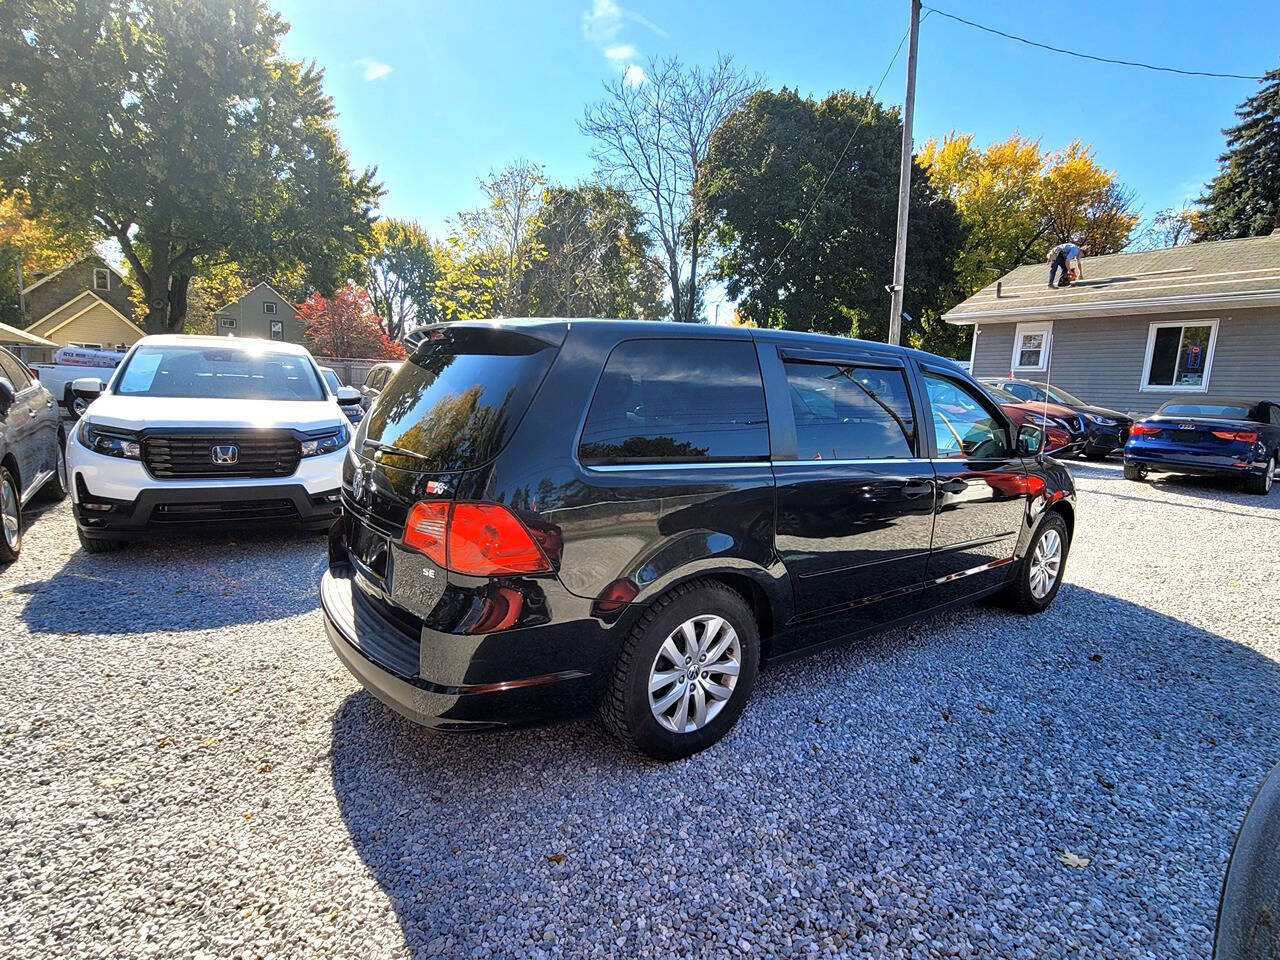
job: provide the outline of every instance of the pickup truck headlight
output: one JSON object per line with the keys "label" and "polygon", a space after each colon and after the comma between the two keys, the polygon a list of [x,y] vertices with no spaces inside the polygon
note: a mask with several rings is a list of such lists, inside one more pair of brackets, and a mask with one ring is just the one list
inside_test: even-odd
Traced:
{"label": "pickup truck headlight", "polygon": [[104,426],[82,417],[78,431],[78,439],[81,445],[92,451],[103,455],[135,460],[140,459],[140,443],[136,434],[130,431],[114,427]]}
{"label": "pickup truck headlight", "polygon": [[350,433],[344,425],[339,424],[328,430],[311,434],[301,444],[301,453],[302,457],[318,456],[336,452],[344,448],[350,439]]}

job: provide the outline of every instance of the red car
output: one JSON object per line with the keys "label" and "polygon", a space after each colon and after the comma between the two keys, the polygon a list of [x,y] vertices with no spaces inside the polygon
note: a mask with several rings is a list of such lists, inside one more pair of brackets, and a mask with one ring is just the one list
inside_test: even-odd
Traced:
{"label": "red car", "polygon": [[1074,422],[1074,411],[1053,403],[1025,402],[995,387],[985,384],[985,388],[1018,426],[1029,424],[1042,427],[1046,433],[1045,452],[1054,455],[1074,455],[1080,451],[1085,439],[1083,433],[1076,436],[1067,425]]}

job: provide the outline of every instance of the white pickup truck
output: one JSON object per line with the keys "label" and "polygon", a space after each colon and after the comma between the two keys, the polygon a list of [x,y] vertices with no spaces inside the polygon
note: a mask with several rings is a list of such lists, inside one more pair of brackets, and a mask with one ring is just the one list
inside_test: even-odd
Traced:
{"label": "white pickup truck", "polygon": [[74,396],[70,386],[75,379],[93,377],[105,382],[110,380],[125,353],[121,352],[73,347],[63,347],[55,352],[53,364],[31,364],[30,368],[35,371],[43,386],[55,397],[67,416],[80,417],[88,406],[88,401]]}

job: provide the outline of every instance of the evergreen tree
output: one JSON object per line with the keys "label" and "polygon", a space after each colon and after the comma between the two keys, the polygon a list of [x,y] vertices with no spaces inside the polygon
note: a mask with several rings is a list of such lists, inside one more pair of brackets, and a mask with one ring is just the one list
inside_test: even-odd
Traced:
{"label": "evergreen tree", "polygon": [[1198,202],[1205,207],[1202,230],[1197,239],[1216,240],[1266,235],[1275,228],[1280,210],[1280,68],[1268,72],[1261,82],[1261,89],[1235,110],[1239,123],[1225,130],[1228,148],[1220,157],[1220,170]]}

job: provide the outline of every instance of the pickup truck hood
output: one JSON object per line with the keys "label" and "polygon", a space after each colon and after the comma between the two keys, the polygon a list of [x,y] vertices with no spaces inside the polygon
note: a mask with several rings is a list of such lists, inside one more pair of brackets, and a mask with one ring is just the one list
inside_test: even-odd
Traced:
{"label": "pickup truck hood", "polygon": [[229,399],[170,398],[126,396],[106,394],[93,401],[85,415],[98,423],[133,430],[145,428],[218,427],[239,428],[274,427],[310,430],[347,424],[346,418],[332,399],[312,401],[272,401]]}

